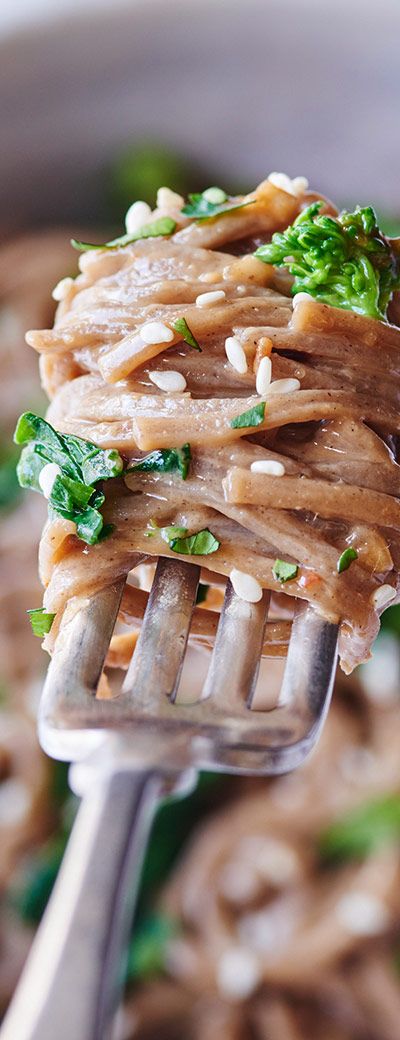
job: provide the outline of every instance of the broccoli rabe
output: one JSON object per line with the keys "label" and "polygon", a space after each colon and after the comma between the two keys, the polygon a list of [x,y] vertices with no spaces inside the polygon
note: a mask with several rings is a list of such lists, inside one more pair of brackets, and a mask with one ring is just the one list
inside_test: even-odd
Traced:
{"label": "broccoli rabe", "polygon": [[258,247],[255,255],[262,260],[277,267],[287,267],[294,278],[292,293],[306,292],[321,302],[334,306],[352,310],[359,314],[382,320],[386,320],[386,310],[393,291],[400,287],[400,251],[398,241],[390,241],[379,229],[373,207],[357,208],[353,213],[343,212],[336,217],[319,214],[323,201],[317,201],[304,210],[284,233],[274,233],[271,243]]}

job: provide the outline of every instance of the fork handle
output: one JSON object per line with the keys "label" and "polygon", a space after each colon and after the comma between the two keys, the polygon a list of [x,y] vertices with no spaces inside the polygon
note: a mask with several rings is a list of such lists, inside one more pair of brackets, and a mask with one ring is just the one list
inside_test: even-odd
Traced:
{"label": "fork handle", "polygon": [[103,1040],[111,1036],[112,1021],[124,974],[122,951],[126,953],[144,854],[161,787],[161,779],[155,772],[136,773],[126,769],[109,773],[90,785],[83,798],[53,892],[14,998],[0,1031],[1,1040]]}

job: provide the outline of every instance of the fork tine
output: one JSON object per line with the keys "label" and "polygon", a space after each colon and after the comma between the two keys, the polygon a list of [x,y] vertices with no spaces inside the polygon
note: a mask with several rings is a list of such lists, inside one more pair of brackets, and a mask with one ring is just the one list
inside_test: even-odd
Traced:
{"label": "fork tine", "polygon": [[176,560],[160,557],[153,582],[145,615],[135,650],[122,689],[122,694],[132,696],[143,712],[162,696],[174,699],[178,686],[200,575],[200,566]]}
{"label": "fork tine", "polygon": [[278,707],[307,704],[311,717],[315,720],[309,737],[322,727],[328,710],[335,676],[335,669],[337,658],[338,624],[330,622],[319,616],[307,602],[297,600],[284,675],[278,702]]}
{"label": "fork tine", "polygon": [[228,580],[225,595],[211,660],[202,693],[202,699],[212,696],[213,709],[218,707],[225,712],[243,710],[245,703],[250,707],[256,683],[270,598],[270,591],[264,591],[262,598],[258,603],[249,603],[237,596],[229,579]]}

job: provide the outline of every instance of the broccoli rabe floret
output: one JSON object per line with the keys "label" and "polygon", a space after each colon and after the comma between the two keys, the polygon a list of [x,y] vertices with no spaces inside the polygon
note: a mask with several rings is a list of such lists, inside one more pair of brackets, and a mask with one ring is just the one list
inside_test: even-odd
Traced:
{"label": "broccoli rabe floret", "polygon": [[352,310],[359,314],[382,320],[386,320],[386,310],[393,291],[400,287],[400,260],[397,249],[397,242],[393,243],[380,231],[374,210],[370,206],[363,208],[357,207],[353,213],[343,212],[336,217],[319,214],[323,201],[316,201],[299,215],[292,225],[283,232],[273,234],[271,243],[260,246],[255,255],[262,260],[277,267],[287,267],[294,278],[292,293],[306,292],[321,302],[334,306]]}

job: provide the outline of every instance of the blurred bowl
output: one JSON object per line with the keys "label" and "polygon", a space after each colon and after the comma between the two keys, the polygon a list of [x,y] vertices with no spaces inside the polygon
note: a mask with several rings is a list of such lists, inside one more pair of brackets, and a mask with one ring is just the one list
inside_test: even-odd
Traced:
{"label": "blurred bowl", "polygon": [[400,214],[398,181],[400,138],[397,132],[400,85],[398,42],[400,35],[400,6],[397,0],[382,0],[374,5],[357,0],[249,0],[227,4],[219,0],[137,0],[112,4],[61,0],[52,8],[41,2],[36,19],[31,5],[28,26],[11,33],[6,19],[0,51],[3,84],[0,105],[2,156],[0,180],[0,224],[9,228],[72,221],[101,221],[105,203],[104,169],[124,146],[140,138],[166,142],[195,163],[215,170],[215,180],[252,185],[273,169],[306,175],[313,184],[343,204],[374,202],[382,211]]}

